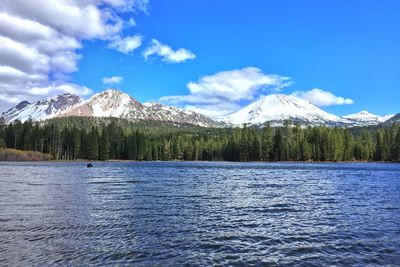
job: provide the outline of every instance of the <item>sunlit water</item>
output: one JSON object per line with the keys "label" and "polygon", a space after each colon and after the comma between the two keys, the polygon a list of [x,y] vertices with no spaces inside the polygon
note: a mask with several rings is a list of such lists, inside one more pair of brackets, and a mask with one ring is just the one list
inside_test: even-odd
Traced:
{"label": "sunlit water", "polygon": [[135,265],[152,266],[203,265],[293,265],[300,264],[308,266],[335,265],[400,265],[400,164],[317,164],[283,163],[270,164],[260,163],[186,163],[140,162],[134,163],[94,163],[94,168],[86,168],[86,163],[0,163],[0,265],[38,266],[49,265]]}

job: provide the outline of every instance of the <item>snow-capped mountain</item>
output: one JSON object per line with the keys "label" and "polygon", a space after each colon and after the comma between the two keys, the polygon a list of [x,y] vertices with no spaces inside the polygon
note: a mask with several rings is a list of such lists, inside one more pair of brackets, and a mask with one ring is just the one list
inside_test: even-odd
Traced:
{"label": "snow-capped mountain", "polygon": [[158,103],[148,103],[142,104],[131,97],[127,94],[117,90],[110,89],[94,95],[88,100],[81,104],[76,106],[69,110],[58,115],[60,117],[76,116],[95,117],[115,117],[127,119],[132,121],[145,120],[165,121],[183,124],[189,124],[207,127],[222,125],[200,114],[182,109],[179,108],[166,106]]}
{"label": "snow-capped mountain", "polygon": [[31,103],[23,101],[14,107],[5,112],[2,113],[2,116],[7,124],[16,120],[23,122],[31,118],[34,121],[38,121],[47,119],[52,118],[82,102],[82,99],[78,96],[67,93],[52,98]]}
{"label": "snow-capped mountain", "polygon": [[272,94],[270,95],[262,96],[256,101],[241,109],[235,113],[224,118],[223,121],[236,125],[241,125],[245,123],[256,124],[261,124],[265,122],[269,122],[273,125],[282,125],[283,121],[290,120],[305,125],[328,125],[332,126],[336,125],[341,126],[352,122],[346,119],[326,112],[307,101],[293,96],[280,94]]}
{"label": "snow-capped mountain", "polygon": [[353,122],[357,125],[357,124],[362,125],[376,125],[380,123],[384,122],[388,120],[394,116],[394,114],[384,116],[380,116],[367,112],[369,111],[364,110],[362,111],[354,114],[350,114],[342,117]]}
{"label": "snow-capped mountain", "polygon": [[137,110],[141,110],[143,105],[128,95],[122,92],[116,90],[110,89],[94,95],[86,101],[58,115],[64,117],[73,116],[96,117],[116,117],[125,118],[129,116],[133,112]]}
{"label": "snow-capped mountain", "polygon": [[167,106],[157,103],[146,103],[142,104],[127,94],[117,90],[110,89],[94,95],[89,99],[84,101],[78,96],[70,94],[65,94],[52,98],[32,103],[24,101],[2,114],[7,124],[18,119],[23,122],[29,119],[37,121],[58,117],[80,116],[89,117],[110,117],[123,118],[132,121],[147,120],[171,122],[181,124],[189,124],[207,127],[217,127],[233,125],[241,125],[245,123],[258,125],[268,121],[274,126],[282,125],[285,120],[289,120],[305,125],[318,125],[350,127],[355,126],[377,125],[390,119],[394,115],[378,116],[365,111],[341,117],[326,112],[307,101],[290,95],[274,94],[263,96],[254,102],[218,122],[196,112],[175,107]]}

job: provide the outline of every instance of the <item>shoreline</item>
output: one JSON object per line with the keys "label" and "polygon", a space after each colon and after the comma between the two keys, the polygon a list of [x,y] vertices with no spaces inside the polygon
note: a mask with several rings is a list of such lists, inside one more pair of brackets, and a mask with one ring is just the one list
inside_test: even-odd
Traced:
{"label": "shoreline", "polygon": [[148,161],[142,160],[144,161],[134,160],[109,160],[105,161],[97,160],[80,160],[42,160],[12,161],[0,160],[0,162],[31,162],[31,163],[36,162],[45,163],[43,162],[50,163],[108,163],[128,163],[133,162],[131,163],[147,162],[174,163],[172,162],[181,163],[185,162],[190,163],[199,163],[203,162],[212,163],[303,163],[310,164],[335,163],[339,164],[352,163],[385,163],[400,164],[400,162],[388,161],[205,161],[207,160],[199,161],[186,161],[182,160],[164,161],[160,160],[152,161]]}

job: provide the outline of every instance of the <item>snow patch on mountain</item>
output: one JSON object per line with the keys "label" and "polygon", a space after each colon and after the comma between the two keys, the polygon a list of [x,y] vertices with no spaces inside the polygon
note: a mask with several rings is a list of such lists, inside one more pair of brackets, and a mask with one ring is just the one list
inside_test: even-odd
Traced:
{"label": "snow patch on mountain", "polygon": [[265,122],[269,122],[273,125],[282,125],[285,120],[290,120],[296,122],[298,122],[303,125],[340,125],[350,123],[347,119],[328,113],[319,108],[307,101],[293,96],[280,94],[272,94],[270,95],[262,96],[256,101],[241,109],[235,113],[224,118],[223,121],[236,125],[241,125],[245,123],[256,124],[261,124]]}
{"label": "snow patch on mountain", "polygon": [[75,116],[98,117],[114,117],[123,118],[132,121],[144,120],[163,121],[172,122],[182,124],[189,124],[207,127],[211,127],[220,126],[221,124],[210,119],[201,114],[174,107],[167,106],[157,103],[146,103],[142,104],[131,97],[127,94],[117,90],[110,89],[93,96],[88,100],[80,105],[76,106],[72,109],[58,115],[61,117]]}
{"label": "snow patch on mountain", "polygon": [[24,122],[30,119],[33,121],[39,121],[47,119],[52,118],[65,111],[70,109],[78,104],[82,103],[82,99],[78,96],[67,93],[55,97],[44,100],[39,101],[32,103],[26,102],[28,101],[23,101],[14,107],[5,112],[2,113],[2,117],[4,118],[6,123],[13,122],[17,120]]}
{"label": "snow patch on mountain", "polygon": [[140,103],[131,97],[127,94],[117,90],[110,89],[94,95],[89,99],[80,105],[76,106],[72,109],[68,110],[58,116],[76,116],[99,117],[126,117],[128,113],[132,110],[143,107]]}

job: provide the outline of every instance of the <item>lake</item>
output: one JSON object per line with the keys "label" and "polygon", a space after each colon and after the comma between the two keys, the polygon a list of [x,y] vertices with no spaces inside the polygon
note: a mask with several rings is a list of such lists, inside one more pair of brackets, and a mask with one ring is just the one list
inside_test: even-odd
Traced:
{"label": "lake", "polygon": [[134,265],[138,266],[221,265],[303,265],[310,266],[333,265],[395,265],[400,263],[400,164],[356,163],[306,163],[233,163],[211,162],[94,162],[94,168],[86,168],[86,163],[19,163],[1,162],[0,167],[0,266],[63,265]]}

